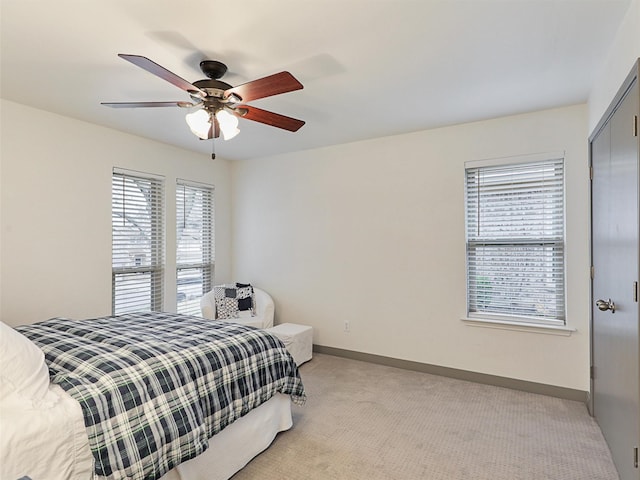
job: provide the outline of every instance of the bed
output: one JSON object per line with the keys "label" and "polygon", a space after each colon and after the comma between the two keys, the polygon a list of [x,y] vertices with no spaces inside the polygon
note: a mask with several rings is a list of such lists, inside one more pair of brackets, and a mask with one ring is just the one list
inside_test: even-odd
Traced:
{"label": "bed", "polygon": [[279,339],[265,331],[242,325],[174,314],[141,313],[79,321],[59,318],[13,329],[1,323],[0,354],[2,365],[0,388],[0,478],[15,479],[28,476],[34,479],[112,479],[129,478],[170,480],[227,479],[270,444],[278,432],[292,427],[291,403],[304,404],[305,392],[295,362]]}

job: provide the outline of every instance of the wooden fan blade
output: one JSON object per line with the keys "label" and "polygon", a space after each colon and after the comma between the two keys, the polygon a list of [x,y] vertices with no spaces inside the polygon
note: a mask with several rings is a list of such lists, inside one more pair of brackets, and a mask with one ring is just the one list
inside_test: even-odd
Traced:
{"label": "wooden fan blade", "polygon": [[228,98],[232,93],[240,97],[242,102],[247,102],[258,99],[302,89],[303,85],[291,74],[285,71],[252,81],[246,83],[229,89],[224,92],[224,98]]}
{"label": "wooden fan blade", "polygon": [[170,102],[101,102],[101,105],[107,106],[113,108],[128,108],[151,107],[190,107],[195,105],[189,102],[175,101]]}
{"label": "wooden fan blade", "polygon": [[293,118],[247,105],[239,105],[236,110],[232,110],[235,115],[245,119],[251,120],[293,132],[295,132],[301,128],[305,123],[304,121]]}
{"label": "wooden fan blade", "polygon": [[118,54],[118,56],[149,72],[187,92],[199,92],[202,96],[206,96],[206,92],[158,64],[143,56],[124,54]]}

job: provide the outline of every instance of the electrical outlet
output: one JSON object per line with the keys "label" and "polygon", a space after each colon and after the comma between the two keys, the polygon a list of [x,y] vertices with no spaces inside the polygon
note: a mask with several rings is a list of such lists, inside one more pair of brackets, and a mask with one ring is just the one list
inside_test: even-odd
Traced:
{"label": "electrical outlet", "polygon": [[350,332],[350,323],[349,321],[345,321],[344,324],[344,332]]}

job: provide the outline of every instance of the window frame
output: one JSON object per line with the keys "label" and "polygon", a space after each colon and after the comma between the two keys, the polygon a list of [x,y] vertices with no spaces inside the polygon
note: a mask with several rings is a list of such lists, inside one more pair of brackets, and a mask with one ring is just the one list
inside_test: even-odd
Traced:
{"label": "window frame", "polygon": [[[200,315],[199,300],[196,307],[187,305],[185,309],[181,309],[180,294],[180,279],[181,272],[199,270],[202,285],[200,294],[196,296],[192,295],[190,300],[197,300],[212,289],[215,282],[215,185],[191,181],[177,178],[175,195],[176,209],[176,246],[175,250],[176,258],[176,266],[175,270],[176,280],[176,311],[183,314]],[[200,252],[203,261],[197,262],[180,262],[181,234],[180,230],[181,220],[184,230],[186,221],[184,211],[180,204],[181,198],[184,203],[186,188],[206,195],[202,200],[201,235],[202,239]],[[205,210],[208,214],[208,219],[204,220]],[[183,219],[180,218],[180,212],[183,212]],[[208,203],[208,209],[205,208],[205,203]],[[188,296],[185,300],[189,300]]]}
{"label": "window frame", "polygon": [[[473,322],[556,328],[565,329],[567,316],[566,271],[566,165],[564,152],[545,153],[465,162],[465,178],[464,183],[466,291],[466,320]],[[560,197],[560,212],[554,210],[553,214],[561,216],[561,231],[559,235],[556,230],[553,238],[544,235],[519,237],[513,235],[500,238],[498,234],[493,238],[482,238],[480,226],[477,235],[470,235],[470,198],[469,171],[487,171],[495,168],[514,169],[525,167],[529,164],[548,164],[555,163],[560,165],[560,187],[553,192]],[[534,314],[530,315],[524,314],[516,308],[502,307],[502,313],[491,308],[477,309],[478,289],[471,284],[479,279],[479,275],[473,276],[472,258],[478,246],[500,248],[506,250],[531,246],[539,249],[552,248],[552,253],[546,263],[544,272],[552,271],[553,284],[558,283],[553,291],[554,309],[559,315]],[[473,211],[480,219],[480,194],[473,200],[477,202],[477,209]],[[561,268],[553,268],[553,262],[560,258],[562,263]],[[526,206],[526,202],[522,199],[514,205]],[[508,225],[518,225],[517,221]],[[533,255],[525,258],[537,258]],[[519,221],[523,226],[525,222]]]}
{"label": "window frame", "polygon": [[[112,315],[118,315],[140,310],[140,308],[127,309],[125,305],[118,306],[117,280],[126,276],[149,275],[149,280],[131,282],[141,287],[149,281],[149,294],[148,303],[151,311],[162,311],[164,303],[165,236],[165,180],[162,176],[118,168],[113,168],[111,179],[112,247]],[[120,247],[116,247],[116,231],[114,220],[118,213],[115,208],[115,195],[114,186],[116,181],[122,179],[123,184],[122,197],[122,215],[123,223],[126,216],[126,200],[131,206],[136,200],[125,196],[124,182],[128,180],[134,181],[148,182],[151,196],[147,199],[150,207],[149,220],[150,225],[149,238],[149,250],[144,252],[149,255],[149,262],[140,261],[140,265],[124,266],[114,266],[117,256],[123,253]]]}

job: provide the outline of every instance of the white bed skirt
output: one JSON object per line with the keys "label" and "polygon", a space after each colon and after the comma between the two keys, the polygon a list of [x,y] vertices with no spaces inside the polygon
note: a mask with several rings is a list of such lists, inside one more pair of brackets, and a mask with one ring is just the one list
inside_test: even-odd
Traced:
{"label": "white bed skirt", "polygon": [[288,429],[292,427],[291,403],[290,396],[278,393],[268,401],[239,419],[209,440],[209,448],[199,456],[181,464],[163,476],[160,480],[227,480],[272,443],[277,433]]}

